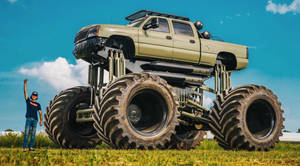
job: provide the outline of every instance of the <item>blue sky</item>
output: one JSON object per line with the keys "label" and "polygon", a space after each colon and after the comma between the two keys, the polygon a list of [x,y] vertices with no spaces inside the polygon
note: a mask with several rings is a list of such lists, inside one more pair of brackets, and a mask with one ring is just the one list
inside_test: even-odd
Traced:
{"label": "blue sky", "polygon": [[[39,101],[42,105],[43,113],[51,98],[61,90],[75,85],[86,84],[86,64],[81,61],[76,61],[72,54],[74,36],[81,27],[91,24],[126,24],[125,16],[142,9],[146,9],[190,17],[192,21],[201,20],[204,24],[204,30],[210,31],[213,36],[217,36],[228,42],[241,44],[249,46],[250,50],[249,67],[245,70],[234,73],[232,80],[234,86],[250,83],[265,85],[277,94],[285,111],[284,115],[286,119],[285,124],[287,130],[296,131],[300,126],[300,87],[300,76],[299,72],[300,60],[300,0],[276,0],[270,1],[266,0],[244,1],[233,0],[221,1],[214,0],[206,1],[139,1],[135,0],[129,1],[101,1],[93,0],[79,1],[31,0],[0,0],[0,7],[0,58],[0,130],[11,128],[15,130],[23,130],[25,119],[25,102],[23,94],[23,78],[29,78],[28,86],[29,94],[34,90],[40,92]],[[39,126],[39,130],[44,129]],[[213,98],[209,95],[208,99]]]}

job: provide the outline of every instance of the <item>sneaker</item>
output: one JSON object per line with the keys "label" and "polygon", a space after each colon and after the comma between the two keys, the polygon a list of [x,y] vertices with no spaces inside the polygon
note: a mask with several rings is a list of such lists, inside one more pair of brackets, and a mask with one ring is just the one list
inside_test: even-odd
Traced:
{"label": "sneaker", "polygon": [[24,150],[23,148],[23,152],[27,152],[27,151],[26,147]]}
{"label": "sneaker", "polygon": [[33,148],[29,148],[29,151],[35,151],[35,149]]}

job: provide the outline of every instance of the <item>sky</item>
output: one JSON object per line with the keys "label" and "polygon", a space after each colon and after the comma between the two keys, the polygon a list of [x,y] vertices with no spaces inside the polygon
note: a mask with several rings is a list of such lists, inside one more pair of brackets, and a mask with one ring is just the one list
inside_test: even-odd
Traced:
{"label": "sky", "polygon": [[[204,30],[208,30],[212,35],[225,41],[249,46],[249,68],[232,74],[232,82],[234,86],[252,83],[266,86],[276,94],[281,102],[284,110],[285,124],[287,130],[296,132],[300,125],[300,76],[299,72],[300,66],[300,0],[231,0],[223,1],[219,0],[201,1],[173,1],[165,0],[139,1],[135,0],[121,1],[116,0],[112,1],[88,0],[84,1],[34,0],[0,0],[0,7],[0,100],[0,130],[11,129],[19,131],[24,130],[26,108],[23,91],[23,78],[28,78],[28,94],[35,90],[39,92],[39,101],[43,112],[51,99],[62,90],[75,86],[87,84],[87,63],[74,58],[72,54],[74,46],[73,41],[78,30],[84,26],[92,24],[116,24],[127,25],[125,17],[139,10],[144,9],[156,11],[189,17],[192,21],[201,20],[204,24]],[[213,94],[205,96],[205,106],[210,106],[214,98]],[[213,80],[208,80],[207,85],[212,86]],[[37,129],[42,130],[43,126]]]}

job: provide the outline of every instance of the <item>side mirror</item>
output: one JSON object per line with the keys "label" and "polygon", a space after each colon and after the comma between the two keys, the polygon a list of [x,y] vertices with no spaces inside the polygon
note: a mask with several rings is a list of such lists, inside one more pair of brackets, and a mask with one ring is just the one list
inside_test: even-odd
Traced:
{"label": "side mirror", "polygon": [[152,18],[150,23],[145,24],[143,27],[144,31],[145,30],[152,28],[158,28],[159,26],[158,18]]}
{"label": "side mirror", "polygon": [[159,25],[158,18],[153,18],[151,21],[151,28],[155,28],[159,27]]}

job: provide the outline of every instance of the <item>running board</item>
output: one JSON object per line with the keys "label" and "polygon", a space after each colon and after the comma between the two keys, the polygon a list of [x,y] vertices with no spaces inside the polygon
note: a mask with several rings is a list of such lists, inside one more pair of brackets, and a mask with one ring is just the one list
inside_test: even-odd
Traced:
{"label": "running board", "polygon": [[144,71],[144,72],[152,74],[157,75],[163,78],[169,82],[182,83],[180,84],[184,83],[194,85],[202,85],[204,81],[208,78],[207,76],[205,77],[193,76],[185,74],[177,73],[166,72],[158,71],[146,71],[148,70]]}
{"label": "running board", "polygon": [[205,76],[210,76],[212,75],[214,70],[213,67],[199,66],[190,65],[184,64],[171,63],[159,61],[155,61],[141,65],[141,68],[146,71],[150,70],[153,71],[160,71],[165,72],[178,73],[190,75]]}

